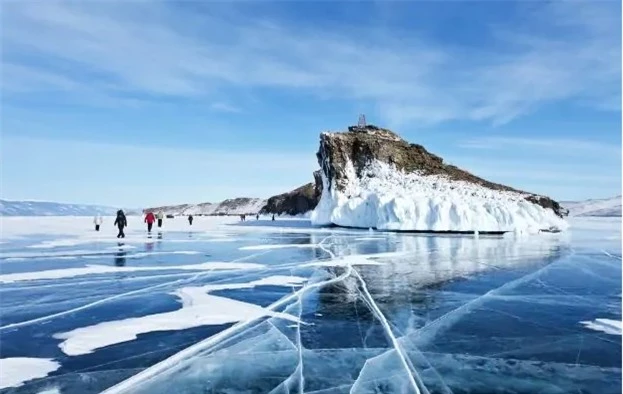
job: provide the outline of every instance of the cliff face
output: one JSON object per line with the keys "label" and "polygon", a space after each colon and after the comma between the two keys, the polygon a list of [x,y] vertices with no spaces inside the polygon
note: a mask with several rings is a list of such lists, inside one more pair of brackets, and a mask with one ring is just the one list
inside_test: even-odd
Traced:
{"label": "cliff face", "polygon": [[306,213],[313,210],[317,205],[322,193],[322,180],[320,171],[315,171],[314,176],[315,182],[306,184],[289,192],[274,196],[268,199],[265,205],[260,212],[262,214],[276,214],[297,215]]}
{"label": "cliff face", "polygon": [[347,186],[353,177],[350,171],[354,170],[356,177],[361,179],[370,163],[377,162],[386,163],[405,173],[416,173],[423,176],[441,176],[453,181],[462,181],[488,189],[496,191],[504,191],[525,194],[524,198],[529,202],[551,210],[559,217],[565,217],[569,212],[561,207],[559,203],[549,198],[518,190],[508,186],[487,181],[455,166],[445,164],[442,158],[427,151],[422,145],[408,143],[390,130],[380,128],[369,124],[364,128],[354,126],[350,127],[348,132],[338,133],[322,133],[320,137],[320,145],[317,155],[318,161],[322,171],[326,178],[329,191],[335,186],[337,192],[345,192]]}

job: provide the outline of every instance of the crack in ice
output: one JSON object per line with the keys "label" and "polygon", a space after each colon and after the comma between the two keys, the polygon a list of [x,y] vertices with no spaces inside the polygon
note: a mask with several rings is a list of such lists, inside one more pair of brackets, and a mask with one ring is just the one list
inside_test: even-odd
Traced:
{"label": "crack in ice", "polygon": [[[537,270],[506,283],[498,287],[488,291],[480,296],[446,313],[429,323],[415,331],[415,333],[421,341],[429,342],[434,337],[441,331],[448,328],[454,324],[473,309],[481,305],[493,295],[497,295],[503,292],[514,288],[532,279],[537,278],[554,264],[559,261],[555,261],[544,266]],[[428,336],[423,335],[428,332]]]}
{"label": "crack in ice", "polygon": [[[202,351],[213,347],[257,321],[259,319],[252,319],[239,322],[230,327],[187,348],[160,362],[125,380],[105,390],[101,394],[123,393],[148,380],[170,368],[179,368],[182,362]],[[301,288],[294,293],[284,297],[268,306],[264,309],[272,311],[287,304],[291,301],[310,290],[342,281],[352,274],[352,268],[350,267],[341,275],[333,278],[308,285]]]}
{"label": "crack in ice", "polygon": [[[403,350],[391,329],[387,320],[370,294],[368,290],[365,282],[356,269],[351,268],[354,275],[359,281],[363,290],[363,294],[376,317],[379,319],[398,356],[406,371],[411,385],[415,391],[415,394],[428,393],[415,369],[411,366],[409,364]],[[413,368],[413,373],[411,373],[411,368]],[[422,386],[422,390],[420,390],[420,385]]]}
{"label": "crack in ice", "polygon": [[[85,310],[114,300],[132,295],[139,294],[143,292],[180,283],[180,284],[193,281],[213,273],[211,270],[207,272],[201,272],[187,279],[180,279],[142,288],[128,292],[118,294],[74,308],[45,316],[40,317],[33,319],[11,324],[0,326],[0,331],[26,326],[48,320]],[[232,263],[256,256],[268,252],[263,252],[230,261]],[[248,268],[247,270],[256,270],[263,269],[266,267]],[[236,270],[240,272],[245,270]]]}

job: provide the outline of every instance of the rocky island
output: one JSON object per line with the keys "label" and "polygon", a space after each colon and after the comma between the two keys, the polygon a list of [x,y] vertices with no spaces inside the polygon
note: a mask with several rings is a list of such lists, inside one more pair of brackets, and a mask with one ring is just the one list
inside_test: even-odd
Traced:
{"label": "rocky island", "polygon": [[565,217],[569,212],[551,198],[488,181],[453,165],[448,164],[440,157],[428,151],[421,145],[408,142],[392,131],[372,125],[349,126],[346,132],[321,132],[319,148],[316,154],[320,169],[314,172],[314,181],[288,192],[271,197],[267,200],[252,198],[233,199],[214,204],[210,203],[161,207],[166,212],[214,215],[231,214],[252,214],[300,216],[309,216],[315,226],[336,226],[397,231],[471,233],[475,232],[486,233],[560,231],[567,228]]}
{"label": "rocky island", "polygon": [[511,187],[487,181],[457,167],[444,163],[442,158],[429,152],[421,145],[408,143],[392,131],[371,125],[363,126],[352,126],[345,132],[326,132],[321,134],[317,157],[321,170],[322,190],[321,197],[311,217],[313,224],[402,231],[460,232],[517,232],[560,231],[568,226],[563,219],[567,212],[559,203],[547,197],[515,189]]}

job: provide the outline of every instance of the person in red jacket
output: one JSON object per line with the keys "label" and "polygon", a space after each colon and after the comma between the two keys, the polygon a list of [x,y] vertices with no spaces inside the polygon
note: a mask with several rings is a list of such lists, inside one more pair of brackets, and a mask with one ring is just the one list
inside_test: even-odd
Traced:
{"label": "person in red jacket", "polygon": [[151,231],[153,224],[155,221],[156,220],[154,215],[152,212],[148,212],[145,217],[145,223],[147,223],[147,226],[148,232],[152,232]]}

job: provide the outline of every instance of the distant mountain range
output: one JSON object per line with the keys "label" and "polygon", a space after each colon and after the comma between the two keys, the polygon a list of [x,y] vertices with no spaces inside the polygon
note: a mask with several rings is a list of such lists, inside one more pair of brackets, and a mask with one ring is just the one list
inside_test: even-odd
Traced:
{"label": "distant mountain range", "polygon": [[589,216],[594,217],[622,217],[622,211],[621,206],[622,196],[618,196],[605,199],[592,199],[581,201],[573,201],[561,202],[561,205],[570,211],[569,216],[576,216],[585,217]]}
{"label": "distant mountain range", "polygon": [[257,214],[266,204],[267,200],[256,198],[241,197],[241,198],[228,199],[217,203],[212,203],[208,202],[196,204],[189,204],[171,205],[146,208],[143,212],[149,211],[156,212],[161,211],[166,214],[177,215],[226,215]]}
{"label": "distant mountain range", "polygon": [[[18,201],[4,200],[0,199],[0,216],[90,216],[100,214],[105,216],[114,215],[119,208],[99,205],[61,203],[55,202],[33,201]],[[124,209],[127,215],[138,214],[142,211],[137,209]]]}

